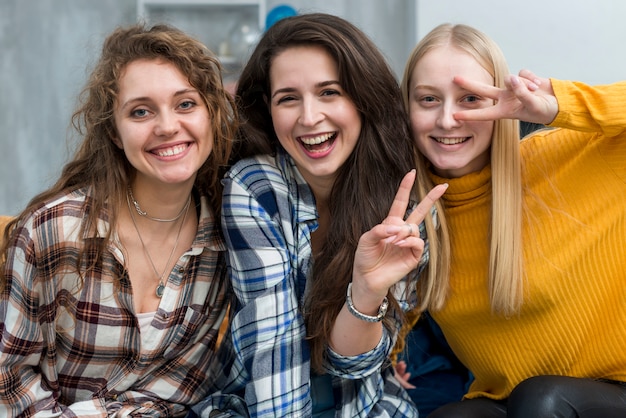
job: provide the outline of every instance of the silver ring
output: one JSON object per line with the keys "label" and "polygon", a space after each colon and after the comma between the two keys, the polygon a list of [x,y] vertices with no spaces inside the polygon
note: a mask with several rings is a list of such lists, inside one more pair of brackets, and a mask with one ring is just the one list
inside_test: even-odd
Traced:
{"label": "silver ring", "polygon": [[412,224],[408,223],[406,224],[409,228],[409,235],[411,235],[412,237],[413,233],[413,229]]}

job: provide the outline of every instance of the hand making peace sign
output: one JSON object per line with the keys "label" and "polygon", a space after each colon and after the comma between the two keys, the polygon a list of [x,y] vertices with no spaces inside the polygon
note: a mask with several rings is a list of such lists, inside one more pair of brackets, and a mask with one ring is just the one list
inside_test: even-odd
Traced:
{"label": "hand making peace sign", "polygon": [[480,120],[517,119],[535,123],[548,124],[554,120],[558,111],[558,104],[550,80],[545,78],[540,78],[528,70],[521,70],[518,76],[510,75],[505,81],[506,88],[500,88],[487,84],[460,77],[455,77],[454,82],[465,89],[480,96],[494,99],[494,105],[489,107],[455,112],[454,117],[458,120]]}
{"label": "hand making peace sign", "polygon": [[412,171],[406,174],[400,185],[387,217],[383,221],[361,236],[355,256],[353,271],[353,284],[352,291],[353,299],[363,306],[379,306],[381,301],[387,294],[389,288],[416,268],[424,250],[424,242],[419,235],[419,225],[430,212],[433,205],[443,194],[447,188],[446,184],[439,185],[433,188],[405,220],[404,217],[407,211],[416,173]]}

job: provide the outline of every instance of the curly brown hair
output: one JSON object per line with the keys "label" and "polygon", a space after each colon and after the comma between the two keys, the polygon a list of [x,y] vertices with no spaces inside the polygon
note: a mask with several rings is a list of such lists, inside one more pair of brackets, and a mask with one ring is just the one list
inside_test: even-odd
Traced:
{"label": "curly brown hair", "polygon": [[[81,227],[81,234],[91,232],[103,210],[107,211],[110,225],[109,232],[96,250],[100,255],[104,251],[116,226],[117,214],[113,209],[119,207],[125,198],[128,185],[135,174],[135,170],[113,140],[117,135],[114,117],[114,108],[119,91],[120,76],[129,63],[142,59],[167,61],[175,65],[201,95],[209,111],[214,141],[212,152],[197,174],[194,186],[201,195],[207,196],[217,220],[221,207],[222,188],[220,180],[227,167],[236,130],[236,110],[231,96],[223,86],[222,68],[215,55],[200,42],[178,29],[168,25],[160,24],[149,27],[142,23],[115,29],[104,41],[100,57],[79,97],[79,106],[72,116],[72,125],[82,138],[81,142],[72,160],[65,165],[59,178],[53,186],[33,198],[26,207],[6,228],[0,254],[3,269],[15,227],[44,202],[57,195],[81,188],[89,188],[91,195],[89,205],[85,205],[86,215]],[[5,277],[0,278],[0,288],[4,285]]]}

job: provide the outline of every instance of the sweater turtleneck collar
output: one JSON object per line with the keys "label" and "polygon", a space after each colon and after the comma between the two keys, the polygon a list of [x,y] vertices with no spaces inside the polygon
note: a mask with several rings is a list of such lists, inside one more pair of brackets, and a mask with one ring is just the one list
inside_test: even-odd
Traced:
{"label": "sweater turtleneck collar", "polygon": [[491,194],[491,166],[487,165],[480,171],[471,173],[461,177],[450,179],[438,176],[429,170],[429,178],[436,184],[448,183],[449,187],[441,199],[444,201],[446,207],[450,207],[461,206],[477,200],[483,199]]}

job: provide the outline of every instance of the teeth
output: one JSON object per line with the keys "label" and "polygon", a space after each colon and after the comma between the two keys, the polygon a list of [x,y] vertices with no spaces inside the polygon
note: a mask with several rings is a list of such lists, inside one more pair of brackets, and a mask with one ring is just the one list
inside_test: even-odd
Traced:
{"label": "teeth", "polygon": [[303,143],[307,145],[316,145],[324,142],[330,139],[333,135],[332,133],[328,133],[314,137],[302,138],[303,137],[300,138]]}
{"label": "teeth", "polygon": [[435,137],[437,138],[433,138],[438,142],[447,145],[452,145],[457,144],[463,142],[468,138],[464,137],[452,138],[444,137]]}
{"label": "teeth", "polygon": [[157,155],[163,157],[173,156],[181,153],[188,147],[184,144],[182,144],[171,148],[160,150],[157,151]]}

